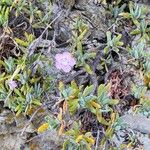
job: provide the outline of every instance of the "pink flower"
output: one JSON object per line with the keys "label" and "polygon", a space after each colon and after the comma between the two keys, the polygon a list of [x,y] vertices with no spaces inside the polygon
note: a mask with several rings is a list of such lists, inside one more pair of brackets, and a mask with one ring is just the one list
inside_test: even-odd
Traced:
{"label": "pink flower", "polygon": [[9,86],[11,90],[14,90],[17,86],[17,85],[16,81],[12,80],[11,79],[8,83]]}
{"label": "pink flower", "polygon": [[60,54],[56,54],[55,58],[56,62],[55,65],[57,69],[62,70],[67,73],[71,71],[72,67],[76,64],[76,60],[74,58],[71,54],[72,53],[66,52],[61,53],[63,54],[58,53]]}

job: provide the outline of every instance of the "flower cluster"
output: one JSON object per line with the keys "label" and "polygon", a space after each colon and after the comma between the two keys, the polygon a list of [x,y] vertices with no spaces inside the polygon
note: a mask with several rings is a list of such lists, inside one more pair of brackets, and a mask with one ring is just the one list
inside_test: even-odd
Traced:
{"label": "flower cluster", "polygon": [[55,65],[57,69],[62,70],[67,73],[71,71],[72,67],[76,64],[76,60],[75,59],[71,54],[72,53],[67,52],[63,52],[63,53],[56,54],[55,58],[56,62]]}
{"label": "flower cluster", "polygon": [[8,83],[10,90],[14,90],[17,86],[17,85],[16,81],[12,80],[11,79]]}

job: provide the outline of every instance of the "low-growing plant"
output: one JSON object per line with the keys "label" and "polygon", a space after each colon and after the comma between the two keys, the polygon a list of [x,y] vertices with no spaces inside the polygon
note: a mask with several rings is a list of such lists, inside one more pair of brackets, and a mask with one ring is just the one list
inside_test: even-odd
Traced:
{"label": "low-growing plant", "polygon": [[144,5],[140,6],[139,4],[135,3],[134,4],[131,0],[129,3],[129,12],[123,13],[125,12],[121,13],[120,12],[120,16],[122,16],[128,19],[132,19],[132,20],[135,25],[139,24],[141,20],[145,19],[146,15],[148,12],[148,11],[147,7],[143,6]]}
{"label": "low-growing plant", "polygon": [[124,4],[120,7],[117,5],[114,6],[110,5],[109,6],[109,10],[112,16],[112,18],[116,19],[119,15],[120,14],[123,12],[126,6],[126,4]]}
{"label": "low-growing plant", "polygon": [[52,7],[52,3],[51,0],[48,0],[47,3],[48,3],[45,10],[43,11],[40,6],[40,5],[45,7],[45,4],[43,0],[38,1],[39,5],[35,5],[35,2],[31,2],[27,0],[20,0],[18,1],[13,1],[11,4],[11,9],[13,9],[15,13],[16,18],[17,17],[22,14],[29,16],[28,18],[29,18],[28,20],[34,29],[35,28],[39,28],[43,26],[44,25],[48,25],[51,20]]}
{"label": "low-growing plant", "polygon": [[110,88],[109,85],[106,85],[103,84],[99,85],[97,93],[97,100],[98,102],[101,106],[101,111],[104,112],[108,112],[113,110],[111,109],[110,106],[115,105],[118,103],[118,100],[112,99],[109,97],[109,92]]}
{"label": "low-growing plant", "polygon": [[[109,124],[106,129],[105,134],[105,136],[101,139],[100,146],[100,147],[98,148],[103,149],[108,141],[112,141],[111,140],[115,132],[116,131],[121,129],[123,124],[122,123],[121,119],[120,119],[118,114],[113,112],[112,112],[110,116],[110,119]],[[113,146],[113,145],[110,144],[109,147],[109,149],[115,150]]]}
{"label": "low-growing plant", "polygon": [[59,84],[59,88],[61,97],[67,101],[68,103],[68,107],[71,114],[72,115],[75,113],[80,106],[79,103],[78,95],[80,92],[82,88],[82,86],[78,87],[76,83],[73,81],[72,81],[70,86],[65,86],[61,81]]}
{"label": "low-growing plant", "polygon": [[123,42],[120,41],[122,36],[123,35],[119,34],[116,36],[117,35],[112,36],[112,34],[109,30],[106,34],[107,38],[107,45],[104,49],[104,53],[107,54],[111,51],[114,51],[118,53],[119,51],[119,47],[123,45]]}
{"label": "low-growing plant", "polygon": [[[52,18],[52,12],[53,8],[52,5],[52,1],[50,0],[47,1],[46,10],[45,8],[43,12],[39,7],[38,10],[33,13],[33,15],[34,15],[36,19],[32,26],[34,28],[38,28],[43,26],[44,25],[48,25],[50,22]],[[44,0],[40,0],[40,5],[43,5],[44,4]],[[34,7],[33,5],[32,7]]]}
{"label": "low-growing plant", "polygon": [[0,3],[0,5],[12,5],[13,1],[11,0],[1,0]]}
{"label": "low-growing plant", "polygon": [[32,43],[35,38],[36,37],[32,34],[30,34],[26,32],[25,31],[24,36],[25,39],[16,38],[14,39],[17,44],[18,44],[20,50],[21,49],[26,55],[28,52],[27,50],[29,49],[27,49],[31,43]]}
{"label": "low-growing plant", "polygon": [[145,70],[144,71],[143,73],[146,74],[148,73],[150,68],[150,64],[149,61],[150,63],[149,57],[150,59],[150,55],[149,51],[147,51],[145,50],[146,42],[144,39],[139,42],[141,43],[137,43],[139,44],[132,46],[134,47],[130,49],[130,53],[133,58],[135,58],[135,59],[138,63],[138,67]]}
{"label": "low-growing plant", "polygon": [[10,7],[3,5],[0,4],[0,26],[4,26],[8,24],[8,22],[10,11]]}
{"label": "low-growing plant", "polygon": [[[81,124],[79,121],[79,123],[75,121],[71,127],[71,128],[64,132],[63,131],[63,135],[65,135],[65,140],[63,144],[63,148],[61,149],[65,150],[69,149],[80,150],[91,150],[91,146],[93,146],[95,142],[95,140],[90,132],[84,133],[82,133],[80,129]],[[48,116],[45,117],[45,122],[37,129],[38,133],[42,133],[48,130],[55,130],[59,132],[57,133],[61,136],[59,133],[61,129],[60,123],[61,124],[59,119],[57,118],[55,118]],[[59,127],[60,125],[60,129]]]}
{"label": "low-growing plant", "polygon": [[76,150],[91,150],[91,146],[94,145],[95,141],[95,140],[90,132],[84,133],[84,134],[80,132],[80,124],[76,122],[74,122],[72,129],[71,129],[64,134],[68,135],[67,141],[66,139],[63,145],[63,150],[67,150],[71,149]]}
{"label": "low-growing plant", "polygon": [[145,42],[143,41],[142,41],[136,45],[134,45],[132,49],[131,48],[130,52],[132,56],[133,57],[137,60],[138,60],[142,59],[145,55],[144,50],[145,46]]}
{"label": "low-growing plant", "polygon": [[141,22],[136,24],[136,29],[134,29],[134,30],[130,32],[130,34],[136,36],[136,35],[140,35],[139,41],[143,40],[148,41],[150,41],[149,34],[150,31],[150,27],[148,27],[148,23],[143,19],[142,21],[141,19]]}
{"label": "low-growing plant", "polygon": [[[27,60],[26,56],[24,56],[19,59],[11,58],[3,60],[5,61],[0,60],[0,65],[3,70],[3,72],[0,77],[0,100],[5,102],[5,106],[7,106],[12,110],[16,112],[16,115],[19,115],[21,113],[25,113],[25,114],[34,106],[39,106],[41,105],[41,101],[44,93],[43,92],[48,90],[50,87],[50,83],[46,83],[49,81],[46,75],[44,80],[43,76],[38,76],[43,73],[39,70],[41,65],[41,64],[35,64],[35,68],[31,70],[31,61]],[[39,57],[39,61],[40,63],[40,59],[43,56]],[[41,63],[44,61],[42,59]]]}
{"label": "low-growing plant", "polygon": [[19,14],[23,13],[23,8],[26,7],[27,7],[27,0],[18,0],[20,1],[16,0],[18,1],[14,1],[12,5],[12,8],[16,9],[15,10],[15,16],[18,17],[19,15]]}
{"label": "low-growing plant", "polygon": [[93,58],[95,58],[96,54],[95,52],[85,52],[85,51],[82,44],[83,42],[84,37],[86,34],[88,30],[88,26],[80,19],[78,19],[74,27],[73,36],[73,41],[75,44],[73,49],[75,49],[74,52],[77,59],[77,66],[81,67],[79,66],[81,66],[90,74],[92,74],[92,70],[90,66],[87,62],[87,60],[89,60]]}
{"label": "low-growing plant", "polygon": [[149,110],[150,106],[150,96],[146,94],[147,92],[147,87],[143,86],[142,85],[138,87],[134,85],[132,87],[132,93],[136,99],[138,99],[140,102],[140,107],[139,107],[135,110],[139,113],[141,113],[147,116],[147,117],[150,116],[150,108]]}
{"label": "low-growing plant", "polygon": [[61,82],[59,86],[60,93],[62,98],[67,101],[69,108],[70,113],[73,114],[80,108],[86,108],[88,109],[97,116],[98,121],[103,124],[108,125],[109,123],[102,117],[102,113],[105,112],[113,111],[110,106],[115,105],[118,103],[118,100],[114,100],[108,97],[109,91],[108,85],[106,86],[102,84],[98,87],[97,95],[93,94],[94,87],[93,85],[87,86],[84,90],[82,86],[80,87],[79,88],[75,82],[72,82],[70,86],[65,87],[63,83]]}
{"label": "low-growing plant", "polygon": [[40,126],[37,131],[39,132],[37,133],[42,133],[48,130],[56,130],[58,127],[60,123],[58,119],[56,118],[54,118],[50,116],[46,116],[45,118],[45,122],[41,125]]}

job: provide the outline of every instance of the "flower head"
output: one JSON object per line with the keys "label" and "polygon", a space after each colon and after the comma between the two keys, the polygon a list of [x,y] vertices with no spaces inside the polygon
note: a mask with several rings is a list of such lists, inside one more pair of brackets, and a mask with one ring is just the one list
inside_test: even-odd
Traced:
{"label": "flower head", "polygon": [[17,85],[16,81],[12,80],[11,79],[8,83],[9,86],[11,90],[14,90],[17,86]]}
{"label": "flower head", "polygon": [[75,59],[71,54],[72,53],[66,52],[64,52],[61,54],[62,53],[56,54],[55,58],[56,62],[55,64],[56,68],[62,70],[67,73],[71,71],[72,67],[76,64],[76,60]]}

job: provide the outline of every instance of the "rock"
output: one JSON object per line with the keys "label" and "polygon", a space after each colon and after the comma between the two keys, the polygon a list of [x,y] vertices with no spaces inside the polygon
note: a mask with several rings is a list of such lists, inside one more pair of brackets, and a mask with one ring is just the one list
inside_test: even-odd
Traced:
{"label": "rock", "polygon": [[53,0],[53,3],[55,3],[62,7],[67,9],[71,9],[74,5],[75,4],[75,0],[60,0],[62,1],[58,0]]}
{"label": "rock", "polygon": [[[137,140],[139,141],[137,144],[139,143],[140,145],[137,146],[138,148],[141,147],[141,149],[146,150],[150,150],[150,140],[148,136],[148,134],[142,134],[139,132],[134,132]],[[130,128],[126,129],[126,131],[120,131],[120,130],[116,132],[116,135],[115,133],[112,139],[113,143],[114,142],[116,146],[116,148],[120,149],[121,145],[125,142],[125,138],[128,131],[130,134]],[[126,150],[130,150],[128,149],[123,149]]]}
{"label": "rock", "polygon": [[[60,42],[59,44],[63,43],[67,41],[72,38],[72,31],[74,28],[75,21],[79,18],[81,18],[85,24],[87,24],[89,29],[87,35],[86,33],[86,37],[89,37],[91,40],[96,38],[97,39],[101,39],[105,37],[105,33],[107,28],[106,21],[104,18],[105,14],[104,12],[105,10],[103,7],[94,5],[93,2],[90,2],[86,0],[81,0],[83,1],[76,1],[78,2],[74,5],[77,7],[75,10],[69,12],[68,16],[64,18],[60,18],[58,22],[58,26],[56,28],[56,25],[54,26],[56,31],[58,31],[56,35],[56,40]],[[79,11],[82,10],[84,11]]]}
{"label": "rock", "polygon": [[150,137],[149,139],[148,135],[144,135],[142,134],[139,138],[140,141],[143,145],[144,150],[150,150]]}
{"label": "rock", "polygon": [[35,138],[29,143],[30,147],[31,150],[31,147],[35,147],[36,145],[36,150],[60,150],[62,147],[64,141],[64,137],[61,136],[60,138],[55,130],[51,130],[53,131],[46,131],[45,133],[41,134]]}
{"label": "rock", "polygon": [[[18,133],[22,132],[22,130],[27,122],[28,122],[27,118],[25,116],[21,115],[17,117],[9,110],[5,109],[3,109],[2,111],[1,109],[0,118],[0,135],[10,134],[14,133]],[[26,132],[33,133],[35,129],[32,124],[33,123],[31,123],[26,130]]]}
{"label": "rock", "polygon": [[131,128],[131,129],[136,130],[142,133],[149,134],[150,134],[150,118],[146,118],[145,116],[137,114],[136,115],[128,114],[121,117],[121,119],[123,124],[125,124]]}
{"label": "rock", "polygon": [[0,149],[3,150],[20,150],[22,145],[25,143],[27,136],[26,138],[26,134],[25,136],[20,136],[20,134],[18,133],[14,133],[12,134],[0,135],[0,147],[1,145]]}

